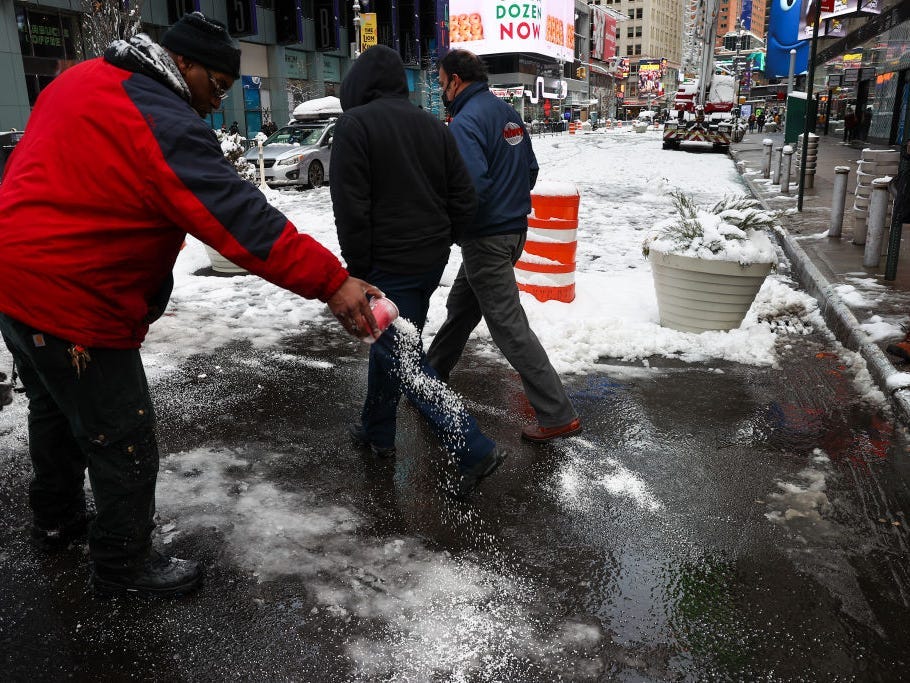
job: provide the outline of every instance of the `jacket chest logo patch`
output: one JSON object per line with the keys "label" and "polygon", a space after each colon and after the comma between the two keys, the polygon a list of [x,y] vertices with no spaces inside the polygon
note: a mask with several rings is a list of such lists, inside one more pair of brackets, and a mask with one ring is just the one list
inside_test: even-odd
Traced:
{"label": "jacket chest logo patch", "polygon": [[519,144],[523,140],[524,134],[524,128],[515,122],[508,122],[503,129],[503,137],[507,143],[514,146]]}

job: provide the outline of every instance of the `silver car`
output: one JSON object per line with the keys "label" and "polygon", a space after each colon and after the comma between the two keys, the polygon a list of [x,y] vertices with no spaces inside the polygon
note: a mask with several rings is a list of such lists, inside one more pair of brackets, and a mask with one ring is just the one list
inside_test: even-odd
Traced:
{"label": "silver car", "polygon": [[[335,118],[323,120],[294,123],[278,130],[263,143],[263,163],[266,184],[273,187],[300,186],[320,187],[329,180],[329,164],[331,147]],[[255,145],[243,155],[255,168],[257,184],[259,180],[259,145]]]}

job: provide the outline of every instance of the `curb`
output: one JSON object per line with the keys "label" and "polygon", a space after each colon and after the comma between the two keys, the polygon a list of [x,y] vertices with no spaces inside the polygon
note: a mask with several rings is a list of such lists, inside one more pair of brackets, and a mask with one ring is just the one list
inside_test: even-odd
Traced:
{"label": "curb", "polygon": [[[889,389],[888,385],[891,378],[902,373],[898,371],[878,345],[870,341],[868,335],[862,331],[859,321],[793,237],[783,228],[772,232],[791,263],[798,280],[810,295],[817,300],[823,318],[839,342],[849,349],[857,352],[865,360],[871,376],[882,392],[890,398],[898,417],[906,426],[910,426],[910,388]],[[741,176],[754,197],[764,209],[771,211],[762,194],[750,178],[742,175],[742,167],[736,164]]]}

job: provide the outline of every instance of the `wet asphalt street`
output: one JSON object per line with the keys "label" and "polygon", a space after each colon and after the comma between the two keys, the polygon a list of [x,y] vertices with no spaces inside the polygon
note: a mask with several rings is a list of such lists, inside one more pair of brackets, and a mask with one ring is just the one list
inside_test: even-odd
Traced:
{"label": "wet asphalt street", "polygon": [[910,574],[906,512],[909,508],[907,437],[877,408],[862,401],[846,357],[821,330],[780,337],[780,367],[687,363],[658,358],[630,365],[603,358],[603,373],[567,378],[585,428],[583,435],[546,446],[524,444],[517,435],[531,416],[516,375],[502,363],[470,352],[452,381],[488,433],[508,448],[511,457],[468,503],[452,503],[436,488],[446,461],[414,410],[402,404],[397,459],[377,462],[348,443],[344,428],[357,414],[365,382],[365,346],[325,331],[288,337],[280,349],[264,353],[240,343],[212,356],[190,357],[181,374],[154,385],[163,460],[159,477],[157,545],[173,554],[204,560],[207,577],[203,590],[179,601],[98,600],[88,592],[84,545],[50,555],[28,544],[27,457],[20,444],[0,439],[4,483],[0,492],[0,669],[5,680],[308,681],[664,681],[668,680],[899,681],[908,661]]}

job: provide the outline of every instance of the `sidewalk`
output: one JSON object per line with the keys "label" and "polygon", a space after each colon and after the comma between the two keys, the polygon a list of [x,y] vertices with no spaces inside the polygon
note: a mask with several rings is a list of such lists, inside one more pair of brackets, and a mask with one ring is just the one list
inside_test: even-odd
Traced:
{"label": "sidewalk", "polygon": [[[903,374],[905,368],[899,360],[886,353],[883,349],[897,338],[874,342],[861,326],[875,315],[896,326],[910,316],[910,244],[907,239],[908,225],[903,229],[896,280],[884,281],[886,258],[883,254],[877,269],[863,267],[864,246],[852,244],[853,226],[853,195],[856,185],[857,162],[865,146],[882,150],[886,147],[856,142],[853,146],[843,143],[840,134],[821,135],[819,139],[817,166],[814,187],[805,191],[802,212],[796,212],[798,178],[795,161],[790,196],[780,195],[780,188],[761,177],[765,138],[773,141],[775,150],[783,144],[783,132],[746,134],[742,141],[731,146],[731,154],[751,191],[767,209],[780,211],[784,233],[776,236],[793,266],[795,276],[809,293],[818,300],[821,313],[838,340],[848,348],[857,351],[866,360],[871,375],[885,395],[890,397],[900,419],[910,426],[910,387],[910,375]],[[850,166],[842,234],[840,238],[825,237],[831,216],[835,166]],[[865,302],[842,297],[836,289],[843,285],[850,285],[860,291]]]}

